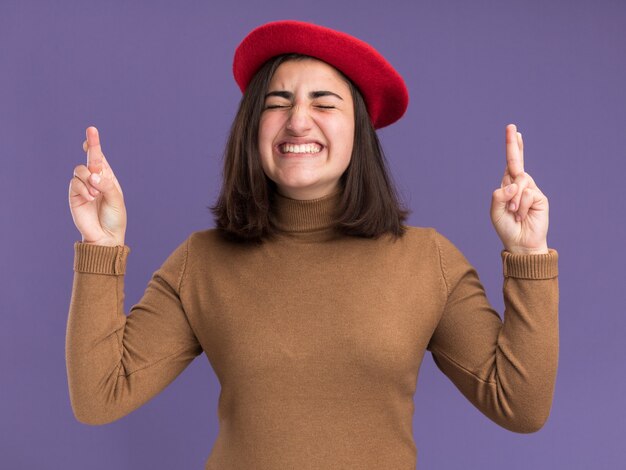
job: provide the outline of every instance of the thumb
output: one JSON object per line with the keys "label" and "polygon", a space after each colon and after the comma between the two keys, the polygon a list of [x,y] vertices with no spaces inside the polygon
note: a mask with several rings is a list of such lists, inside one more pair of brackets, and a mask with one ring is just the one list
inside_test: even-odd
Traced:
{"label": "thumb", "polygon": [[104,171],[102,175],[93,172],[89,177],[89,181],[102,195],[105,200],[109,203],[116,206],[123,206],[123,195],[119,190],[113,179],[111,172]]}
{"label": "thumb", "polygon": [[514,197],[517,192],[518,188],[517,184],[513,183],[502,187],[498,189],[493,192],[492,204],[494,208],[505,208],[508,201],[509,201]]}
{"label": "thumb", "polygon": [[517,184],[511,182],[511,184],[504,186],[500,189],[496,189],[493,193],[493,197],[494,201],[501,204],[505,204],[510,201],[517,192]]}

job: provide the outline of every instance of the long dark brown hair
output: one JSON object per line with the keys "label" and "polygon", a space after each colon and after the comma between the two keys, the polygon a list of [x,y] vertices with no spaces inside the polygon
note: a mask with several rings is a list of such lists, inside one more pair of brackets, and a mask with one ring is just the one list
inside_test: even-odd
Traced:
{"label": "long dark brown hair", "polygon": [[[283,54],[267,61],[253,77],[241,99],[238,111],[231,127],[224,155],[223,182],[216,204],[207,208],[213,213],[216,227],[223,236],[232,241],[261,243],[265,239],[271,239],[277,232],[271,217],[272,203],[277,190],[276,183],[266,176],[261,165],[258,144],[259,123],[264,106],[266,93],[275,70],[284,61],[310,59],[314,57],[300,54]],[[370,238],[377,238],[386,232],[397,238],[403,236],[406,231],[404,223],[411,211],[401,206],[395,186],[387,165],[383,150],[369,116],[363,97],[354,83],[341,72],[336,70],[349,86],[354,104],[355,130],[353,148],[349,165],[340,178],[339,182],[342,192],[336,211],[336,230],[346,235]]]}

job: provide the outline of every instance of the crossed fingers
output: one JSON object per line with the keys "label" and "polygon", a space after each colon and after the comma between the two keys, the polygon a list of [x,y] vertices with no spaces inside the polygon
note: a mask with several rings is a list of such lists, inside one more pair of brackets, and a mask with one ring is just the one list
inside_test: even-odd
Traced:
{"label": "crossed fingers", "polygon": [[514,182],[518,188],[514,197],[509,201],[508,210],[516,214],[516,220],[519,221],[524,218],[533,202],[542,194],[532,177],[524,171],[524,159],[522,134],[518,132],[514,124],[511,124],[506,127],[506,157],[507,163],[501,185],[502,188]]}
{"label": "crossed fingers", "polygon": [[[111,179],[118,190],[122,193],[121,187],[101,148],[98,130],[91,127],[86,130],[88,139],[83,140],[82,147],[87,156],[87,166],[82,165],[85,179],[89,178],[90,174],[97,174],[101,177]],[[74,176],[81,179],[75,169]],[[97,193],[97,190],[93,190]]]}
{"label": "crossed fingers", "polygon": [[99,132],[94,128],[90,127],[86,131],[88,138],[83,141],[82,146],[85,153],[87,153],[87,167],[91,173],[96,173],[102,177],[103,176],[109,177],[116,181],[115,175],[102,151],[101,144],[100,146]]}

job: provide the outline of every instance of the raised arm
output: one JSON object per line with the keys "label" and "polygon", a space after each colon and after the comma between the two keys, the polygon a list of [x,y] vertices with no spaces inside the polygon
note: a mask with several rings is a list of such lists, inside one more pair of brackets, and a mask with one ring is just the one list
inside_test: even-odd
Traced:
{"label": "raised arm", "polygon": [[490,304],[476,271],[463,255],[446,237],[437,233],[442,273],[447,294],[447,300],[443,314],[427,347],[439,369],[448,377],[467,399],[489,418],[506,429],[521,433],[535,432],[543,426],[550,413],[557,370],[559,343],[558,316],[558,253],[550,248],[546,254],[512,254],[505,250],[501,251],[504,278],[503,287],[505,309],[503,321]]}
{"label": "raised arm", "polygon": [[118,419],[142,405],[168,385],[202,350],[188,322],[181,300],[181,293],[188,254],[188,240],[180,244],[153,275],[141,300],[131,308],[128,317],[124,311],[124,276],[130,248],[124,243],[126,224],[126,210],[121,186],[102,151],[99,133],[94,126],[86,128],[86,139],[83,143],[83,149],[87,154],[87,165],[76,165],[69,187],[69,204],[73,219],[82,236],[82,241],[74,244],[74,276],[66,335],[66,363],[71,404],[77,420],[89,424],[104,424]]}
{"label": "raised arm", "polygon": [[437,241],[447,300],[442,316],[428,346],[437,365],[475,406],[492,420],[511,431],[526,433],[537,431],[547,420],[551,407],[557,370],[559,341],[558,328],[558,253],[547,245],[549,201],[524,169],[523,138],[513,123],[505,128],[506,168],[500,187],[493,192],[490,212],[493,225],[504,246],[501,253],[503,264],[504,321],[491,306],[476,271],[464,256],[446,237],[437,232]]}

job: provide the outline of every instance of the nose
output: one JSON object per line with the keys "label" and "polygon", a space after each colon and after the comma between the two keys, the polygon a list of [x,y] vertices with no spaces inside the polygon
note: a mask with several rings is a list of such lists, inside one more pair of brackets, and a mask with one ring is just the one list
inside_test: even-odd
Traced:
{"label": "nose", "polygon": [[287,123],[287,129],[294,133],[302,133],[308,131],[312,126],[312,120],[306,107],[299,104],[294,104],[288,118]]}

